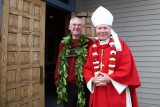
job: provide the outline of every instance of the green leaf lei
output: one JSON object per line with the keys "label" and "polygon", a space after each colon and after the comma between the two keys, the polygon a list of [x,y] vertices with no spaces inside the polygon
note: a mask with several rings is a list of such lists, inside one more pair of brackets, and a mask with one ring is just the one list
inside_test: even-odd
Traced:
{"label": "green leaf lei", "polygon": [[[71,34],[67,35],[69,36],[63,37],[62,43],[66,46],[65,47],[60,53],[60,64],[58,70],[60,75],[60,79],[59,77],[58,81],[57,91],[58,95],[58,103],[65,101],[66,102],[68,101],[67,96],[68,95],[66,87],[67,85],[68,69],[69,65],[68,62],[68,58],[70,51],[72,47],[72,36]],[[85,35],[81,35],[79,38],[79,43],[77,47],[75,52],[77,57],[75,64],[75,68],[77,79],[76,83],[78,88],[78,103],[77,101],[78,107],[84,107],[86,99],[85,98],[84,86],[83,73],[83,66],[85,62],[87,54],[87,44],[86,44],[88,41],[87,37]]]}

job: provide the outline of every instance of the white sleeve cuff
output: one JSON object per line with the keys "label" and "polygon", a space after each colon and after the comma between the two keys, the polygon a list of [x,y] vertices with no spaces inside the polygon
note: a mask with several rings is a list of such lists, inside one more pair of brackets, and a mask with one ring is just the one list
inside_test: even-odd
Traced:
{"label": "white sleeve cuff", "polygon": [[92,83],[93,79],[92,77],[88,82],[87,85],[87,87],[91,93],[94,93],[94,84]]}
{"label": "white sleeve cuff", "polygon": [[123,91],[127,86],[128,85],[124,85],[117,82],[111,79],[111,81],[113,85],[119,94],[121,94]]}

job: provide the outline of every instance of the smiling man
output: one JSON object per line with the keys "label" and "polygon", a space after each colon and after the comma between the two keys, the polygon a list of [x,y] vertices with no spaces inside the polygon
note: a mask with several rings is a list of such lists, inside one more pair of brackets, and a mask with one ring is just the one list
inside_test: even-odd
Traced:
{"label": "smiling man", "polygon": [[140,81],[136,67],[132,54],[129,48],[125,42],[121,39],[119,39],[117,34],[113,31],[112,27],[113,17],[111,13],[106,9],[104,7],[100,6],[100,7],[96,9],[91,18],[91,19],[96,31],[96,34],[98,38],[92,46],[90,46],[87,59],[85,64],[84,67],[84,77],[86,81],[88,89],[89,89],[91,93],[90,96],[90,106],[88,107],[138,107],[138,103],[136,93],[136,88],[141,85]]}
{"label": "smiling man", "polygon": [[63,107],[88,107],[89,92],[87,88],[85,87],[83,79],[83,66],[86,59],[88,48],[93,42],[92,39],[88,38],[84,35],[81,34],[83,25],[83,23],[81,19],[77,17],[73,17],[70,21],[69,29],[71,32],[68,36],[64,37],[59,46],[59,53],[56,67],[55,72],[55,83],[57,87],[58,101],[59,102],[63,102]]}

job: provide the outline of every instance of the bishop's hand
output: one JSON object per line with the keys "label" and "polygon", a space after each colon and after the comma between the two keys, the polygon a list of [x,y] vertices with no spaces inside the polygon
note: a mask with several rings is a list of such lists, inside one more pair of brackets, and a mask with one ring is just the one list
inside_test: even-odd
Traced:
{"label": "bishop's hand", "polygon": [[111,81],[110,76],[109,78],[108,74],[107,74],[99,71],[95,73],[95,75],[93,79],[93,83],[97,86],[106,86],[108,82],[109,84]]}

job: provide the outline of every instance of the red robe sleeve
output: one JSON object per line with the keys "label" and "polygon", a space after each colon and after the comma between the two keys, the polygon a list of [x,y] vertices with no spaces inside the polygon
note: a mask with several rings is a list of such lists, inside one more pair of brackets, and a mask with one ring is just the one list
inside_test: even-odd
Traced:
{"label": "red robe sleeve", "polygon": [[122,51],[117,51],[116,61],[117,59],[116,64],[115,73],[114,73],[110,75],[109,74],[110,78],[111,78],[117,82],[125,85],[131,86],[136,88],[136,87],[140,86],[140,80],[138,74],[138,73],[133,57],[131,52],[129,48],[125,42],[121,40],[120,40],[122,47]]}
{"label": "red robe sleeve", "polygon": [[140,86],[141,85],[138,73],[134,59],[130,50],[126,43],[121,40],[120,39],[121,43],[122,47],[123,47],[122,52],[117,52],[117,63],[115,73],[114,73],[110,75],[109,74],[110,78],[111,78],[117,82],[125,85],[128,85],[130,91],[132,103],[132,107],[138,107],[138,103],[136,91],[136,88]]}

